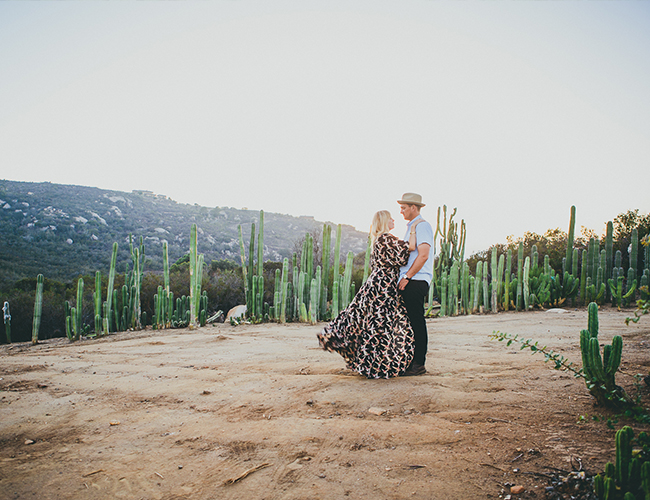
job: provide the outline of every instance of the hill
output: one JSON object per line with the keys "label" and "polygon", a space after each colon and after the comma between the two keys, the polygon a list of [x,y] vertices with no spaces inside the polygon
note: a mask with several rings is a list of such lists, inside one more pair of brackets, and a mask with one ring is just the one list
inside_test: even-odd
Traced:
{"label": "hill", "polygon": [[[228,260],[239,263],[240,250],[237,228],[241,225],[245,244],[249,243],[252,223],[258,223],[259,211],[227,207],[208,207],[178,203],[166,196],[146,191],[121,192],[82,186],[0,180],[0,288],[21,279],[42,273],[48,278],[69,281],[80,275],[91,275],[97,270],[107,272],[113,242],[119,243],[118,272],[123,272],[129,259],[129,235],[145,238],[146,270],[162,272],[162,242],[168,241],[170,262],[174,262],[189,251],[190,224],[196,223],[199,231],[198,251],[204,254],[206,263],[216,260]],[[264,261],[279,261],[292,255],[295,245],[309,232],[316,234],[322,230],[323,223],[306,216],[296,217],[290,215],[264,212]],[[367,235],[347,225],[342,225],[342,257],[352,250],[355,254],[366,250]]]}

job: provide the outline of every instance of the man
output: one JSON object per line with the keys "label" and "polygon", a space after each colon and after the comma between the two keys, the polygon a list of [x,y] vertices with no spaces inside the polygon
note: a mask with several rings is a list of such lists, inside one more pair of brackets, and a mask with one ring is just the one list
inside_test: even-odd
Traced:
{"label": "man", "polygon": [[411,252],[408,263],[400,269],[400,279],[398,285],[398,289],[403,298],[414,333],[415,346],[414,359],[410,367],[405,371],[404,376],[416,376],[426,373],[425,364],[428,340],[428,336],[424,312],[424,304],[433,274],[433,259],[429,257],[433,246],[433,231],[431,225],[420,216],[420,209],[425,206],[420,195],[415,193],[405,193],[398,202],[400,206],[400,212],[408,223],[406,235],[404,239],[408,242],[410,234],[414,232],[416,236],[416,249]]}

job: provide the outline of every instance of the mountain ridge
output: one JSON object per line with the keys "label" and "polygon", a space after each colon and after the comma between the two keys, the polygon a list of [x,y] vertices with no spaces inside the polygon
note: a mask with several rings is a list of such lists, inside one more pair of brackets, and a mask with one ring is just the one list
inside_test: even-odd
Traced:
{"label": "mountain ridge", "polygon": [[[68,281],[80,276],[108,270],[113,242],[118,241],[118,272],[122,272],[130,258],[128,239],[131,234],[136,242],[142,237],[145,245],[146,265],[145,270],[162,272],[162,242],[168,241],[170,264],[189,252],[189,236],[192,223],[197,224],[199,234],[198,251],[204,254],[206,263],[215,260],[229,260],[240,264],[239,226],[241,225],[246,251],[250,240],[252,224],[256,223],[255,236],[259,229],[259,211],[221,206],[210,207],[180,203],[166,196],[143,190],[135,190],[130,193],[93,187],[41,182],[14,181],[2,179],[0,185],[0,287],[40,273],[49,278]],[[312,217],[264,212],[264,261],[279,261],[292,255],[298,242],[309,232],[317,236],[325,223],[337,228],[335,223],[317,221]],[[351,250],[354,254],[365,251],[368,235],[342,223],[341,259]]]}

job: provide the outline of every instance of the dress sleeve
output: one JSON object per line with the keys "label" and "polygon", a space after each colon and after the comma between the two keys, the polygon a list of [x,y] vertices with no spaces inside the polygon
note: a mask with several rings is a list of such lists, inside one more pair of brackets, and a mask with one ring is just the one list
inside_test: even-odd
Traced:
{"label": "dress sleeve", "polygon": [[395,237],[387,233],[380,236],[377,241],[377,260],[382,262],[383,266],[400,267],[406,265],[408,262],[409,256],[408,243]]}

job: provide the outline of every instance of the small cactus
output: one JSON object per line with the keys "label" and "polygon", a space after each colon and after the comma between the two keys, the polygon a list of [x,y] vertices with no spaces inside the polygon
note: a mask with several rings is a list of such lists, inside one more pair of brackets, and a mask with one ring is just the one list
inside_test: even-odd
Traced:
{"label": "small cactus", "polygon": [[622,349],[622,338],[618,335],[613,337],[611,345],[606,345],[601,359],[600,347],[598,337],[598,307],[595,302],[591,302],[588,307],[588,329],[580,331],[580,344],[583,366],[587,386],[590,392],[601,405],[619,407],[631,401],[623,389],[615,384],[615,375],[620,365]]}

